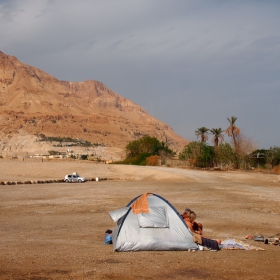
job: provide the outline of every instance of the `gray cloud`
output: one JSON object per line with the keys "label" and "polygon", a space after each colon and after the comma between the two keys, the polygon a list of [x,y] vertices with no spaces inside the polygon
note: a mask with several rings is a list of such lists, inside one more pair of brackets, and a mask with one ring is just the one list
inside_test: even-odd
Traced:
{"label": "gray cloud", "polygon": [[62,80],[79,81],[90,79],[101,81],[117,93],[130,99],[146,109],[149,113],[168,124],[180,135],[191,140],[195,140],[194,131],[201,126],[226,128],[228,124],[226,117],[238,116],[237,125],[262,148],[279,145],[280,133],[277,129],[279,116],[280,60],[279,12],[280,4],[276,1],[209,1],[125,0],[65,1],[0,0],[0,36],[5,39],[0,41],[0,50],[42,70]]}

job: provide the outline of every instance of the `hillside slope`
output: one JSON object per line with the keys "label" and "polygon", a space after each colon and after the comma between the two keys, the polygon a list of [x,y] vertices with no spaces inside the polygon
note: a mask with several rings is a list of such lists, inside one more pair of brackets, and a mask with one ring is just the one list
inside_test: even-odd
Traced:
{"label": "hillside slope", "polygon": [[[19,134],[23,137],[27,135],[38,136],[42,134],[50,136],[78,138],[95,143],[101,143],[107,146],[124,148],[127,143],[144,135],[156,136],[160,141],[166,141],[173,149],[180,150],[188,141],[174,133],[171,127],[150,115],[142,108],[128,99],[122,97],[106,87],[103,83],[91,80],[80,82],[73,82],[61,81],[36,68],[20,62],[17,58],[0,52],[0,136],[2,140],[0,146],[1,151],[14,151],[16,147],[22,151],[27,147],[21,139],[18,143],[15,136]],[[35,140],[33,144],[37,145]]]}

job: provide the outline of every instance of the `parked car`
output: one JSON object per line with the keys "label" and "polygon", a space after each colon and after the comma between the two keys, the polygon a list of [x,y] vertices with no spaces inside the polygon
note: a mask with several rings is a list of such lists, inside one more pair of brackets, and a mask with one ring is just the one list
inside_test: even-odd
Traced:
{"label": "parked car", "polygon": [[80,174],[76,173],[72,173],[74,174],[67,175],[65,176],[64,181],[69,183],[74,182],[85,182],[86,180],[87,179],[78,175]]}

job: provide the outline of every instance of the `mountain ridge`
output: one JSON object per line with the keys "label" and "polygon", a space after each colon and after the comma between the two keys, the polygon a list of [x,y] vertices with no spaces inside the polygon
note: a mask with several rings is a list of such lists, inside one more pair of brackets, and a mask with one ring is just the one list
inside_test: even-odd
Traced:
{"label": "mountain ridge", "polygon": [[[61,81],[39,69],[21,62],[16,57],[7,55],[0,51],[0,138],[11,137],[20,132],[26,135],[39,135],[80,138],[91,142],[124,149],[127,143],[145,135],[155,136],[161,141],[167,142],[170,147],[180,150],[188,141],[175,133],[170,126],[151,116],[140,106],[128,99],[121,96],[105,86],[102,82],[91,80],[80,82]],[[6,148],[0,145],[2,153],[6,150],[8,141],[6,141]],[[14,147],[8,146],[11,151]]]}

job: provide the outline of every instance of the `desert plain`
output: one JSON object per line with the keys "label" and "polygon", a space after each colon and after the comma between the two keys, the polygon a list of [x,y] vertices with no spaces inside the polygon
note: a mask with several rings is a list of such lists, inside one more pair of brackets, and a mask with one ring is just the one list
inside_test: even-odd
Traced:
{"label": "desert plain", "polygon": [[[0,279],[134,279],[253,279],[280,279],[280,246],[245,239],[246,235],[280,236],[280,184],[279,175],[259,172],[225,171],[211,171],[164,167],[148,167],[107,164],[96,164],[84,161],[43,161],[34,159],[24,160],[9,160],[1,159],[0,164],[0,181],[15,181],[63,179],[65,175],[74,172],[88,178],[102,178],[108,180],[90,181],[83,183],[63,183],[0,185]],[[197,213],[197,220],[203,224],[205,236],[224,240],[230,238],[244,241],[263,250],[222,250],[217,252],[205,251],[154,251],[132,252],[113,252],[113,245],[104,245],[104,234],[107,229],[113,229],[115,225],[108,212],[124,207],[135,197],[146,192],[154,193],[166,198],[180,213],[188,206]]]}

